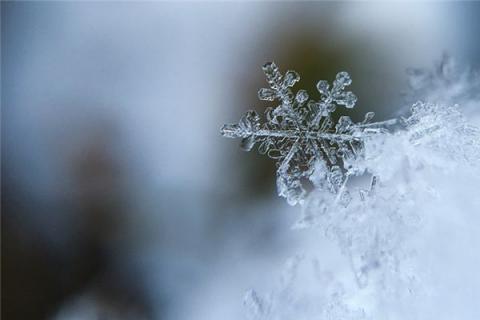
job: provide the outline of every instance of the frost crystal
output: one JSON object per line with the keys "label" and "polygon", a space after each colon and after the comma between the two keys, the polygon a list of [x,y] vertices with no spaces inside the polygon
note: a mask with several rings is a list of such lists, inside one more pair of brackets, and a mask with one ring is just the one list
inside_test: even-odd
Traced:
{"label": "frost crystal", "polygon": [[[439,311],[445,309],[436,297],[444,294],[446,304],[451,298],[451,285],[438,286],[445,274],[451,272],[448,262],[435,277],[431,277],[432,270],[443,264],[431,263],[430,259],[440,244],[439,256],[443,257],[443,248],[451,239],[444,240],[444,230],[435,230],[439,219],[450,225],[459,216],[475,221],[480,203],[474,195],[480,182],[480,130],[469,124],[462,113],[466,105],[477,106],[479,99],[479,78],[470,73],[459,73],[445,60],[435,72],[411,71],[414,90],[409,96],[419,100],[411,105],[408,115],[397,120],[369,123],[374,113],[367,113],[363,122],[355,123],[345,115],[334,121],[331,113],[339,106],[353,108],[357,97],[344,89],[352,82],[347,73],[339,73],[331,86],[325,81],[319,81],[317,87],[322,99],[313,101],[303,89],[293,94],[291,87],[300,80],[297,73],[289,70],[283,77],[274,63],[267,64],[264,69],[270,87],[259,91],[260,100],[278,101],[276,108],[266,110],[266,119],[263,123],[258,114],[251,110],[236,124],[223,126],[223,136],[242,139],[243,148],[250,151],[258,142],[260,151],[277,160],[277,180],[279,194],[287,198],[290,204],[302,203],[302,216],[294,228],[315,228],[339,248],[352,278],[343,273],[341,263],[333,262],[329,271],[319,272],[320,262],[328,268],[328,256],[308,260],[296,257],[289,262],[279,287],[264,295],[249,290],[244,300],[252,319],[329,319],[449,319],[450,315]],[[439,243],[430,248],[424,245],[438,231]],[[306,180],[314,186],[307,196],[304,185]],[[478,319],[474,302],[469,314],[476,314],[467,319]],[[461,193],[469,194],[461,204]],[[425,96],[426,102],[421,101],[421,91]],[[476,281],[470,288],[479,289]],[[474,290],[465,291],[468,298]],[[452,101],[458,101],[463,104],[459,106]],[[317,249],[318,241],[311,246]],[[468,304],[462,301],[461,308]]]}
{"label": "frost crystal", "polygon": [[315,170],[323,170],[331,192],[339,195],[338,200],[348,204],[349,195],[345,187],[348,177],[353,173],[349,164],[362,152],[364,138],[374,134],[384,132],[384,127],[395,122],[370,123],[375,113],[368,112],[361,123],[354,123],[349,116],[341,116],[336,123],[331,116],[338,106],[353,108],[358,98],[351,92],[344,89],[353,82],[347,72],[338,73],[331,87],[327,81],[322,80],[317,83],[317,89],[321,97],[319,101],[312,100],[304,89],[294,93],[291,88],[301,79],[296,71],[287,71],[283,76],[274,62],[263,65],[263,70],[270,88],[260,88],[258,95],[260,100],[269,101],[278,101],[276,108],[267,108],[265,115],[266,120],[262,123],[260,116],[254,111],[248,111],[240,120],[238,124],[224,125],[221,130],[223,136],[231,138],[242,138],[241,147],[248,152],[258,143],[258,149],[261,154],[266,154],[277,161],[277,187],[279,195],[286,198],[289,204],[294,205],[302,201],[306,197],[305,181],[309,180]]}

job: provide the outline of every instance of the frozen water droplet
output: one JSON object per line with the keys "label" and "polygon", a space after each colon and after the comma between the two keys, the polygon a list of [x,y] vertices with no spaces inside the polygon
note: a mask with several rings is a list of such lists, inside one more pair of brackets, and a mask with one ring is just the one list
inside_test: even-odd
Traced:
{"label": "frozen water droplet", "polygon": [[297,83],[300,79],[300,77],[298,73],[294,71],[288,70],[290,71],[287,71],[284,77],[283,84],[284,87],[291,87]]}
{"label": "frozen water droplet", "polygon": [[329,93],[329,86],[328,82],[324,80],[319,80],[317,84],[317,89],[322,95],[327,96]]}
{"label": "frozen water droplet", "polygon": [[262,68],[265,73],[267,76],[272,74],[278,71],[278,68],[274,62],[268,62],[264,64]]}
{"label": "frozen water droplet", "polygon": [[238,137],[239,133],[239,129],[238,125],[234,124],[226,124],[228,125],[224,125],[221,129],[221,133],[223,137],[231,138],[235,138]]}
{"label": "frozen water droplet", "polygon": [[352,82],[352,81],[348,73],[346,72],[340,72],[336,75],[335,84],[338,86],[342,88],[351,84]]}
{"label": "frozen water droplet", "polygon": [[309,97],[307,92],[304,90],[300,90],[299,92],[298,90],[296,97],[296,101],[301,104],[302,104],[307,101]]}
{"label": "frozen water droplet", "polygon": [[268,82],[272,85],[277,85],[281,78],[282,77],[277,66],[276,66],[274,62],[270,62],[265,64],[262,68],[267,78]]}
{"label": "frozen water droplet", "polygon": [[357,99],[357,97],[351,92],[347,92],[346,94],[345,92],[343,99],[337,102],[340,104],[344,104],[346,108],[352,108],[355,106]]}
{"label": "frozen water droplet", "polygon": [[258,91],[258,96],[260,100],[269,101],[273,101],[277,96],[276,92],[274,90],[266,88],[263,88]]}
{"label": "frozen water droplet", "polygon": [[250,134],[260,128],[260,123],[259,125],[260,118],[258,114],[254,111],[249,111],[240,119],[239,123],[239,127]]}

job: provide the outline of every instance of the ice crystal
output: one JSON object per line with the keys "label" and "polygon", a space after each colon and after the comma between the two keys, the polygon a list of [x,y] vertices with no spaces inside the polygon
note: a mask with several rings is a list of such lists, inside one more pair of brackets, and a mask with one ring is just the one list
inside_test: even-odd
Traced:
{"label": "ice crystal", "polygon": [[[418,261],[429,262],[425,251],[417,252],[424,242],[421,233],[427,223],[435,223],[438,211],[447,212],[449,219],[456,215],[477,216],[479,202],[469,196],[466,213],[457,203],[450,203],[450,199],[459,196],[449,186],[457,176],[465,179],[456,186],[464,188],[464,192],[471,195],[477,190],[480,179],[480,130],[468,123],[461,107],[451,102],[456,99],[474,106],[478,98],[478,82],[457,85],[471,76],[461,76],[444,62],[436,74],[415,71],[417,79],[416,88],[409,96],[418,98],[407,113],[397,120],[370,123],[373,113],[367,113],[364,122],[355,123],[348,117],[342,116],[335,122],[331,113],[339,106],[353,108],[357,97],[344,89],[352,83],[347,73],[339,72],[331,87],[326,81],[318,81],[317,88],[321,96],[319,101],[311,100],[303,89],[294,94],[291,87],[300,80],[297,73],[289,70],[283,77],[273,63],[263,67],[270,87],[259,91],[259,99],[279,102],[275,108],[267,109],[265,122],[255,111],[250,111],[236,124],[223,126],[222,132],[225,137],[242,138],[243,149],[250,150],[258,143],[259,151],[277,160],[277,181],[279,194],[287,198],[290,204],[302,203],[302,215],[293,227],[300,228],[317,228],[324,237],[333,240],[340,250],[353,277],[350,281],[338,271],[339,265],[335,264],[335,275],[327,272],[328,277],[307,276],[304,280],[298,278],[312,272],[305,269],[306,259],[293,258],[288,265],[280,287],[265,296],[250,290],[244,298],[252,319],[443,319],[441,314],[424,307],[424,301],[434,301],[428,290],[435,285],[430,277],[431,265],[424,266]],[[313,190],[307,195],[304,186],[305,179],[313,185]],[[421,100],[418,92],[425,92],[425,101]],[[352,186],[352,177],[362,181]],[[442,93],[446,96],[434,96],[433,92]],[[450,298],[450,291],[445,295]]]}
{"label": "ice crystal", "polygon": [[[365,139],[362,157],[356,159],[352,166],[356,171],[372,175],[370,187],[360,189],[356,192],[350,192],[351,196],[348,206],[338,206],[335,201],[335,196],[325,191],[326,176],[314,174],[310,179],[316,179],[321,183],[308,197],[303,207],[302,217],[294,226],[299,228],[318,227],[330,238],[337,242],[342,251],[348,256],[358,287],[367,287],[371,272],[387,274],[401,268],[400,261],[405,261],[412,253],[407,250],[402,250],[404,235],[411,234],[420,227],[422,218],[414,204],[436,196],[435,185],[429,185],[426,178],[422,177],[423,172],[431,170],[436,175],[443,171],[453,171],[468,168],[475,175],[479,175],[478,166],[480,159],[480,130],[469,124],[457,106],[447,106],[419,101],[412,106],[410,115],[401,119],[402,126],[392,134],[370,136]],[[407,278],[405,288],[417,285]]]}
{"label": "ice crystal", "polygon": [[339,195],[339,200],[348,204],[349,193],[344,187],[352,172],[349,164],[361,153],[364,139],[370,135],[383,132],[385,126],[394,122],[371,123],[374,113],[369,111],[362,122],[354,123],[349,116],[342,116],[335,122],[332,116],[337,107],[353,108],[358,98],[345,88],[352,82],[348,72],[339,72],[331,85],[323,79],[316,84],[321,97],[318,101],[312,100],[304,89],[293,93],[292,88],[301,78],[295,71],[287,71],[283,76],[274,63],[268,63],[262,66],[270,88],[263,88],[258,91],[259,100],[279,102],[275,108],[266,108],[264,123],[255,111],[248,111],[237,124],[224,125],[221,130],[223,137],[242,138],[241,147],[248,152],[258,143],[258,151],[277,161],[277,189],[279,195],[286,198],[289,204],[294,205],[302,201],[306,197],[305,180],[309,180],[315,170],[324,170],[331,192]]}

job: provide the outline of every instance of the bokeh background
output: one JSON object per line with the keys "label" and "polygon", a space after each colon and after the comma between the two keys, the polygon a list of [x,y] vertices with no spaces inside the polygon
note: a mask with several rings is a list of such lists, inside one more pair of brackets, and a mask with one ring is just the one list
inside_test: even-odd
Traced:
{"label": "bokeh background", "polygon": [[222,138],[218,132],[223,123],[236,122],[245,110],[253,108],[260,112],[267,105],[257,100],[256,91],[266,85],[260,68],[266,61],[275,61],[282,70],[293,69],[302,75],[300,86],[313,93],[316,80],[333,79],[337,71],[347,70],[353,78],[352,90],[358,95],[357,115],[374,110],[379,120],[390,117],[406,106],[402,94],[407,88],[406,67],[432,67],[446,52],[466,66],[480,67],[480,2],[430,3],[172,3],[148,2],[1,2],[2,148],[2,319],[242,319],[242,295],[249,287],[268,287],[276,278],[275,270],[301,245],[303,235],[289,228],[299,209],[290,207],[275,195],[275,165],[257,154],[241,152],[236,142]]}

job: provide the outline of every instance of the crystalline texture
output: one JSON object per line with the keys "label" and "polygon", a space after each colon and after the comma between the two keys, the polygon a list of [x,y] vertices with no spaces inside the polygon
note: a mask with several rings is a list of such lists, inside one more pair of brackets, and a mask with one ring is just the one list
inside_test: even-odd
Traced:
{"label": "crystalline texture", "polygon": [[427,147],[431,150],[439,152],[458,162],[465,161],[472,163],[476,163],[480,157],[480,130],[477,128],[468,124],[464,116],[458,109],[458,105],[448,106],[432,103],[416,102],[411,109],[411,115],[403,120],[408,127],[409,139],[413,145],[419,145]]}
{"label": "crystalline texture", "polygon": [[[450,103],[452,96],[461,101],[478,101],[478,78],[465,73],[457,73],[451,64],[443,63],[434,74],[415,70],[415,89],[427,90],[427,102],[418,101],[412,105],[409,115],[402,118],[372,123],[373,112],[366,113],[363,122],[355,123],[347,116],[340,116],[336,122],[330,115],[338,106],[353,107],[356,102],[355,94],[344,90],[352,81],[346,72],[339,73],[332,84],[322,80],[316,84],[321,97],[318,101],[311,99],[305,91],[292,92],[291,86],[299,80],[295,73],[289,72],[284,78],[274,64],[268,64],[264,67],[270,87],[259,92],[260,99],[279,102],[276,107],[267,109],[264,122],[253,110],[249,112],[236,124],[223,126],[222,132],[225,137],[241,138],[243,147],[249,151],[258,143],[259,152],[277,160],[277,191],[292,204],[302,202],[302,218],[293,226],[297,228],[316,227],[326,236],[337,243],[352,273],[351,279],[346,279],[342,268],[336,262],[331,276],[321,278],[318,264],[310,271],[306,266],[307,259],[294,259],[287,267],[279,288],[265,295],[250,290],[245,297],[244,303],[252,319],[331,319],[385,319],[389,314],[399,319],[438,319],[433,316],[417,316],[431,292],[439,292],[436,282],[441,278],[429,278],[432,268],[430,262],[423,266],[425,252],[418,236],[427,223],[438,222],[439,213],[460,215],[465,209],[473,211],[464,216],[471,218],[478,212],[478,202],[473,197],[478,184],[480,156],[480,130],[468,123],[459,106]],[[446,192],[447,198],[441,195],[459,172],[463,191]],[[314,188],[304,200],[306,193],[303,183],[307,178]],[[466,190],[473,196],[466,198],[460,195]],[[464,199],[470,204],[466,206],[455,203]],[[426,228],[427,236],[432,237],[430,228]],[[469,86],[463,82],[476,79]],[[391,125],[397,125],[395,132],[391,132]],[[450,299],[450,286],[445,295]],[[427,260],[431,259],[431,253],[427,252]],[[449,205],[453,198],[460,199]],[[442,209],[440,203],[448,204]],[[449,217],[445,222],[455,221]],[[432,83],[438,87],[431,89]],[[360,179],[350,181],[355,176]],[[308,275],[313,271],[316,276]],[[443,228],[439,234],[443,237]]]}
{"label": "crystalline texture", "polygon": [[339,105],[352,109],[358,99],[353,93],[344,89],[353,82],[347,72],[338,73],[331,87],[327,81],[321,80],[316,84],[321,97],[319,101],[311,100],[306,90],[300,90],[294,94],[291,88],[301,79],[296,71],[287,71],[284,76],[273,62],[262,66],[270,88],[260,88],[258,95],[260,100],[269,101],[278,101],[277,107],[266,109],[265,116],[266,120],[262,124],[258,114],[254,111],[248,111],[237,124],[225,125],[221,130],[222,135],[229,138],[242,138],[241,147],[249,152],[257,143],[259,152],[277,161],[277,187],[279,195],[286,198],[289,204],[294,205],[302,201],[307,194],[303,182],[311,177],[315,167],[320,168],[316,163],[322,162],[327,171],[328,189],[334,193],[340,193],[338,198],[340,202],[348,202],[349,196],[344,187],[350,174],[343,164],[360,154],[365,137],[380,132],[385,123],[369,123],[374,114],[369,112],[362,123],[355,123],[347,116],[342,116],[336,124],[331,115]]}
{"label": "crystalline texture", "polygon": [[410,89],[406,94],[407,107],[420,100],[432,103],[451,105],[458,104],[462,107],[462,112],[468,115],[473,113],[477,110],[480,99],[480,74],[479,70],[460,67],[453,58],[447,55],[443,55],[442,59],[431,69],[421,69],[411,68],[407,69]]}

